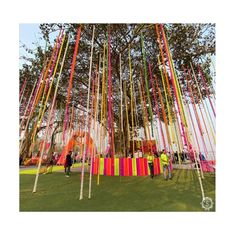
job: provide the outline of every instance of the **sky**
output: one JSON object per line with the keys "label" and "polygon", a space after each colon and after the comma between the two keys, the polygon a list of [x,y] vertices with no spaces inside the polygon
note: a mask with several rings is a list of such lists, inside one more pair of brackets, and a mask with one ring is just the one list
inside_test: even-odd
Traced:
{"label": "sky", "polygon": [[[39,28],[39,24],[19,24],[19,44],[20,46],[19,51],[19,55],[20,59],[22,56],[29,56],[29,55],[22,46],[22,44],[24,44],[31,49],[35,49],[36,45],[32,43],[36,42],[40,43],[42,41],[38,39],[41,37],[39,36],[41,36]],[[20,64],[19,65],[21,69],[22,65],[25,61],[21,59],[19,61]]]}
{"label": "sky", "polygon": [[33,43],[31,42],[37,41],[41,35],[40,32],[39,28],[39,24],[19,24],[19,35],[20,41],[28,45],[29,46],[35,46],[31,44]]}
{"label": "sky", "polygon": [[[42,40],[42,35],[40,30],[39,27],[40,24],[19,24],[19,56],[20,58],[23,56],[31,56],[30,54],[26,52],[24,48],[21,46],[24,44],[29,48],[33,50],[38,46],[36,45],[42,45],[40,46],[45,47],[45,40]],[[56,34],[55,33],[51,33],[50,36],[50,42],[54,42],[52,41],[56,38]],[[20,59],[19,61],[19,67],[21,68],[23,63],[25,62],[24,60]]]}

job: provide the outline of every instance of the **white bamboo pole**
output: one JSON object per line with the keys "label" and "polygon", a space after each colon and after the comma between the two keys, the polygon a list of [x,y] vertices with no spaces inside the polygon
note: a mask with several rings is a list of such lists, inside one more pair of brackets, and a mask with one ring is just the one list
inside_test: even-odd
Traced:
{"label": "white bamboo pole", "polygon": [[93,25],[92,39],[91,48],[90,62],[89,75],[88,93],[87,98],[86,118],[85,129],[85,138],[84,149],[82,161],[81,179],[80,196],[79,200],[82,200],[83,198],[83,189],[84,177],[84,173],[85,155],[86,147],[87,133],[86,131],[88,127],[89,117],[88,113],[89,109],[89,99],[90,95],[91,79],[92,67],[93,49],[94,39],[95,25]]}
{"label": "white bamboo pole", "polygon": [[98,134],[98,111],[99,95],[100,79],[100,69],[101,55],[99,55],[99,60],[98,75],[98,79],[97,84],[98,82],[97,95],[97,99],[96,106],[95,110],[96,118],[94,116],[94,123],[95,129],[94,127],[95,132],[93,146],[94,144],[93,153],[93,157],[91,156],[90,170],[89,183],[89,195],[88,197],[90,200],[91,196],[92,180],[92,173],[93,161],[95,153],[96,153],[95,148],[95,140],[97,140],[97,137],[101,136],[99,135]]}
{"label": "white bamboo pole", "polygon": [[[53,109],[55,102],[57,94],[58,87],[61,76],[61,74],[63,67],[67,51],[69,43],[69,36],[68,39],[66,47],[63,58],[59,74],[57,81],[57,82],[56,86],[52,103],[50,110],[49,117],[47,123],[47,125],[45,133],[44,140],[41,153],[40,155],[39,162],[38,166],[35,180],[33,189],[33,193],[35,193],[37,189],[37,185],[38,181],[39,173],[42,161],[44,151],[47,138],[49,130],[50,122],[52,116],[53,110]],[[59,57],[60,57],[61,49],[62,49],[65,37],[65,34],[62,41],[62,43],[61,48],[59,53]]]}
{"label": "white bamboo pole", "polygon": [[202,182],[202,180],[198,166],[197,162],[196,155],[195,151],[193,151],[194,153],[194,157],[196,165],[196,166],[198,177],[199,182],[202,196],[202,200],[204,200],[205,196],[204,190]]}
{"label": "white bamboo pole", "polygon": [[122,145],[121,143],[122,147],[122,152],[123,156],[125,156],[125,152],[124,137],[123,119],[123,96],[122,81],[122,74],[121,59],[121,54],[119,54],[119,58],[120,70],[120,97],[121,95],[120,101],[121,117],[120,116],[121,122],[121,129]]}

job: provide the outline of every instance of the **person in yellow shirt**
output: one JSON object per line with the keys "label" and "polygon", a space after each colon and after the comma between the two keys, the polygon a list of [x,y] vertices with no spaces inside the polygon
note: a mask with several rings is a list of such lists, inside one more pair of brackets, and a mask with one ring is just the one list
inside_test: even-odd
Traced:
{"label": "person in yellow shirt", "polygon": [[153,180],[154,174],[154,157],[152,153],[153,152],[149,152],[147,157],[149,169],[150,169],[150,176]]}
{"label": "person in yellow shirt", "polygon": [[[163,169],[164,178],[166,181],[169,177],[170,180],[171,178],[172,177],[169,163],[169,159],[164,149],[163,148],[162,153],[160,157],[160,159],[162,163]],[[167,177],[167,173],[168,171],[168,175]]]}

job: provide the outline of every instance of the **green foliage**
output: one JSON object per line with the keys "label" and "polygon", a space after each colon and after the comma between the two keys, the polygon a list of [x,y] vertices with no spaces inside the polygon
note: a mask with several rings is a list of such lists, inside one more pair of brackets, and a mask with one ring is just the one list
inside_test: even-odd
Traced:
{"label": "green foliage", "polygon": [[[162,94],[164,95],[160,71],[157,62],[157,57],[160,53],[155,30],[155,25],[151,24],[96,24],[93,61],[93,77],[94,77],[100,54],[103,54],[104,42],[107,46],[107,33],[109,28],[111,35],[111,58],[112,68],[114,117],[116,122],[118,121],[119,107],[119,80],[120,76],[119,59],[119,54],[121,54],[122,60],[122,79],[127,82],[127,94],[130,99],[128,49],[130,44],[131,52],[133,82],[135,90],[134,95],[136,97],[138,114],[142,114],[139,100],[138,85],[138,81],[140,81],[140,74],[143,73],[143,65],[140,41],[140,35],[142,31],[144,39],[144,47],[146,55],[146,60],[152,64],[152,74],[157,76]],[[166,24],[165,29],[176,70],[181,82],[183,91],[187,90],[184,68],[189,69],[191,62],[197,74],[197,64],[201,65],[210,89],[212,82],[211,69],[211,61],[209,56],[215,54],[215,24]],[[64,109],[66,100],[72,60],[78,24],[41,24],[40,27],[44,38],[48,45],[46,49],[38,46],[36,52],[28,51],[34,55],[33,59],[28,58],[32,64],[25,64],[20,71],[20,86],[26,77],[30,78],[30,82],[27,86],[27,91],[31,90],[35,79],[39,77],[44,65],[50,57],[53,45],[49,44],[49,35],[53,32],[59,32],[63,28],[65,32],[70,34],[71,39],[58,92],[58,107]],[[89,63],[92,33],[92,24],[82,24],[81,38],[79,45],[79,51],[77,57],[74,76],[71,102],[76,107],[85,107],[86,105],[89,71]],[[199,76],[198,81],[203,92],[203,96],[205,96],[203,84]],[[139,123],[142,124],[141,115],[139,115]],[[154,99],[152,99],[152,107],[154,107]],[[165,62],[168,70],[168,64],[166,59]],[[129,108],[130,106],[130,100],[128,98]],[[159,107],[160,113],[162,114],[160,105]],[[151,90],[151,85],[149,81],[149,87]],[[172,89],[172,98],[173,97],[173,87]],[[56,77],[59,75],[57,71]],[[170,85],[171,81],[169,77]]]}

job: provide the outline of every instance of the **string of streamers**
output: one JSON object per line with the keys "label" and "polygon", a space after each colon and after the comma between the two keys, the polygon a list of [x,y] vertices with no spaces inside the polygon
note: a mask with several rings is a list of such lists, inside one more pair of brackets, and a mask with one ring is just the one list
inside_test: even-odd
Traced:
{"label": "string of streamers", "polygon": [[[68,48],[69,42],[69,38],[68,36],[66,47],[64,53],[64,55],[62,61],[61,66],[57,80],[57,81],[56,85],[52,102],[51,108],[50,110],[45,133],[43,144],[40,157],[39,160],[37,171],[36,175],[33,189],[33,193],[35,193],[37,189],[37,185],[38,181],[40,168],[41,166],[42,160],[44,153],[46,142],[48,136],[49,128],[50,123],[53,112],[53,108],[55,103],[58,89],[60,79],[61,79],[62,70],[64,65],[65,60]],[[63,43],[64,41],[66,35],[64,35],[63,39]]]}
{"label": "string of streamers", "polygon": [[216,118],[216,113],[210,97],[209,91],[207,86],[206,81],[203,75],[199,65],[198,64],[198,69],[199,73],[204,85],[207,95],[209,101],[214,115]]}
{"label": "string of streamers", "polygon": [[[184,123],[187,123],[185,122],[184,121],[184,117],[183,112],[180,107],[180,97],[178,95],[176,81],[174,75],[173,69],[171,61],[166,38],[165,34],[162,23],[160,26],[160,27],[162,34],[163,38],[164,48],[166,52],[167,59],[169,66],[170,70],[171,80],[175,96],[176,97],[177,109],[181,119],[181,125],[182,131],[184,135],[184,137],[183,135],[185,145],[188,145],[186,133],[184,127]],[[158,26],[156,23],[156,28],[158,32]]]}
{"label": "string of streamers", "polygon": [[[88,90],[87,100],[86,113],[85,133],[85,141],[87,140],[87,134],[86,130],[88,129],[89,115],[88,117],[89,111],[89,105],[90,91],[91,83],[92,65],[93,54],[94,40],[95,26],[93,26],[92,37],[91,49],[90,62],[89,73]],[[86,141],[84,144],[84,149],[82,161],[81,178],[80,196],[79,199],[82,200],[83,198],[83,193],[84,175],[85,157],[86,143]]]}
{"label": "string of streamers", "polygon": [[144,76],[146,88],[147,95],[148,101],[148,109],[150,118],[149,120],[151,124],[151,125],[152,135],[153,133],[153,122],[152,107],[150,97],[149,87],[148,80],[147,72],[146,57],[144,46],[143,34],[141,32],[141,48],[143,60],[144,70]]}
{"label": "string of streamers", "polygon": [[63,127],[63,143],[65,139],[65,132],[66,130],[69,117],[69,111],[68,109],[70,101],[71,92],[73,79],[75,67],[76,61],[79,45],[80,38],[81,32],[81,26],[79,26],[77,30],[77,33],[75,45],[73,56],[71,68],[70,74],[70,78],[68,87],[67,98],[65,110],[64,124]]}

